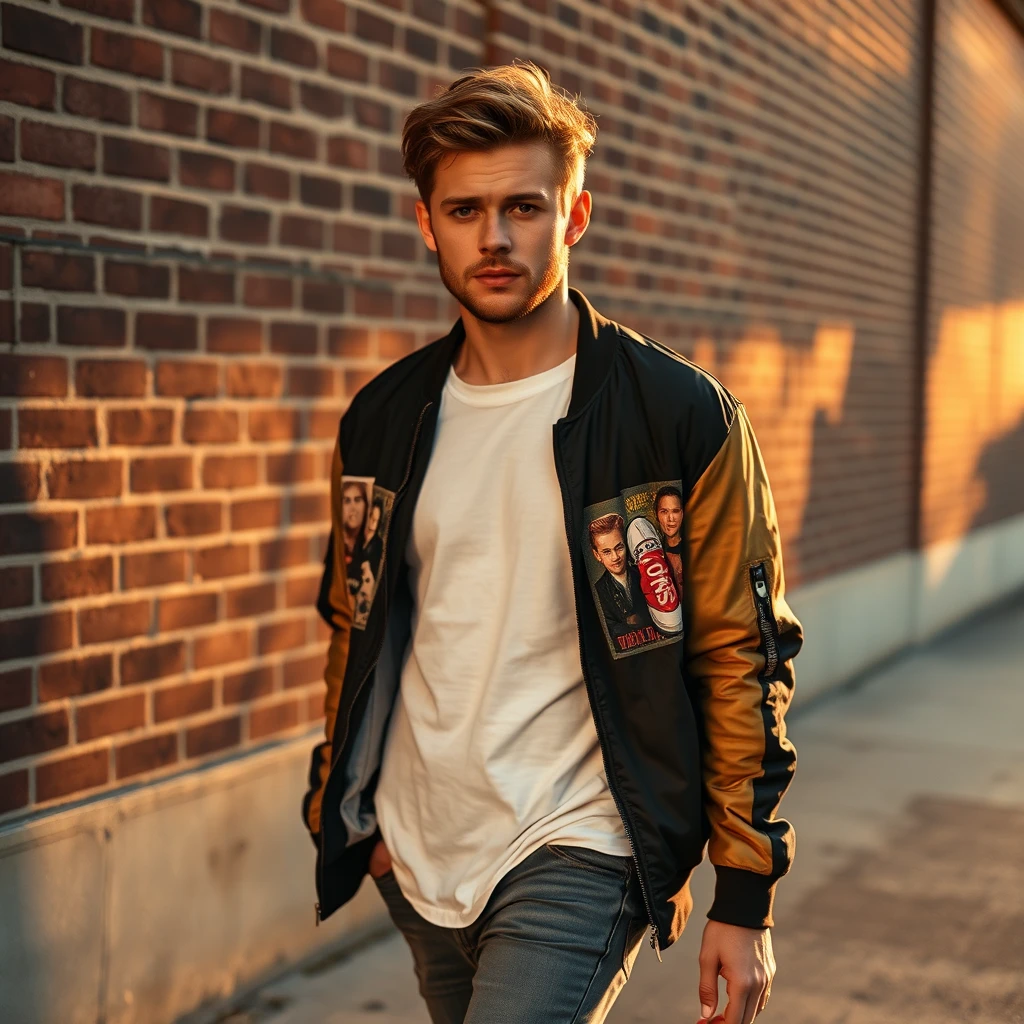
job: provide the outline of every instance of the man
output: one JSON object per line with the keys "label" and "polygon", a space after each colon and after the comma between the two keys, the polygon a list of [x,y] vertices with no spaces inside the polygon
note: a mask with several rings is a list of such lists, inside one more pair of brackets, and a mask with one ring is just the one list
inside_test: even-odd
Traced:
{"label": "man", "polygon": [[[687,882],[707,846],[718,881],[702,942],[699,990],[703,1020],[716,1013],[718,975],[727,981],[726,1024],[750,1024],[768,998],[774,967],[769,930],[776,882],[789,868],[794,842],[791,825],[774,815],[796,764],[783,719],[793,688],[792,659],[802,643],[799,624],[785,602],[778,530],[762,463],[744,409],[716,380],[666,348],[602,316],[567,280],[568,253],[588,229],[592,198],[582,185],[597,126],[532,63],[472,72],[408,115],[402,140],[405,165],[419,192],[417,226],[462,314],[447,336],[395,364],[360,390],[342,419],[331,471],[333,524],[318,607],[332,629],[326,670],[326,740],[315,749],[303,814],[317,846],[318,921],[354,896],[368,871],[412,950],[421,990],[433,1022],[602,1022],[629,974],[646,928],[657,954],[677,940],[693,907]],[[653,483],[678,480],[684,500],[685,629],[624,652],[609,643],[589,580],[588,510],[632,502]],[[380,582],[363,627],[353,622],[345,581],[341,474],[371,478],[390,501]]]}
{"label": "man", "polygon": [[683,597],[683,543],[681,532],[683,513],[682,495],[678,488],[667,484],[657,491],[654,506],[663,542],[664,552],[680,597]]}
{"label": "man", "polygon": [[605,569],[594,585],[600,600],[604,619],[612,636],[618,638],[642,626],[650,626],[651,622],[636,566],[628,563],[624,534],[624,522],[620,515],[613,513],[591,522],[589,529],[591,547],[595,558]]}
{"label": "man", "polygon": [[345,480],[341,487],[341,535],[344,551],[344,560],[349,583],[349,590],[352,595],[359,589],[361,577],[361,548],[368,503],[366,483],[356,480]]}

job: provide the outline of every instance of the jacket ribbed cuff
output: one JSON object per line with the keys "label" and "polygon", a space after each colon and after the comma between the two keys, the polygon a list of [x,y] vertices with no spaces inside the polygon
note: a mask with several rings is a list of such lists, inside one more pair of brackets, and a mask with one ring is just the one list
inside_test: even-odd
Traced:
{"label": "jacket ribbed cuff", "polygon": [[743,927],[760,929],[773,926],[772,912],[777,881],[771,877],[740,869],[716,865],[716,881],[714,901],[707,915],[709,919]]}

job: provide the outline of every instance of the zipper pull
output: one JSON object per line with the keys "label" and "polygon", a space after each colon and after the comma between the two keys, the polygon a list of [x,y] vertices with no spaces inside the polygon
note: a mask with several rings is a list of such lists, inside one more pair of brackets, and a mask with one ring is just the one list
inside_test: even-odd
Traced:
{"label": "zipper pull", "polygon": [[758,596],[762,599],[767,599],[768,595],[765,574],[765,569],[763,563],[752,567],[752,573],[754,580],[755,590]]}
{"label": "zipper pull", "polygon": [[652,927],[650,942],[651,947],[655,952],[660,963],[663,962],[662,959],[658,942],[658,933],[656,928]]}
{"label": "zipper pull", "polygon": [[318,928],[321,920],[321,907],[319,902],[316,902],[315,904],[316,924]]}

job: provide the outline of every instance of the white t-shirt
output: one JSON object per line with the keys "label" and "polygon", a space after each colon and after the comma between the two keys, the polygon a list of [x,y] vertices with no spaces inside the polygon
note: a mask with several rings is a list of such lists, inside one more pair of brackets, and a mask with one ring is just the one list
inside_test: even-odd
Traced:
{"label": "white t-shirt", "polygon": [[375,803],[379,825],[401,889],[420,916],[442,927],[464,927],[476,919],[502,876],[540,846],[555,841],[628,857],[630,850],[607,781],[581,669],[571,570],[560,490],[554,466],[552,425],[567,411],[575,362],[575,357],[531,378],[494,385],[469,385],[450,372],[443,394],[433,452],[416,508],[407,553],[415,605],[412,634],[386,742]]}

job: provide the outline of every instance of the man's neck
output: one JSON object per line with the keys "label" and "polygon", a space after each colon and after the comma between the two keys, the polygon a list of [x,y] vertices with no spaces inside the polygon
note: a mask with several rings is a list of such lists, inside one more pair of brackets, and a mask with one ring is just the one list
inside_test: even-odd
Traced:
{"label": "man's neck", "polygon": [[456,359],[454,369],[460,379],[470,385],[489,385],[523,379],[541,373],[562,363],[575,353],[579,326],[579,312],[569,296],[567,286],[558,289],[533,312],[520,320],[509,323],[495,324],[480,321],[463,309],[462,318],[465,331],[465,340]]}

